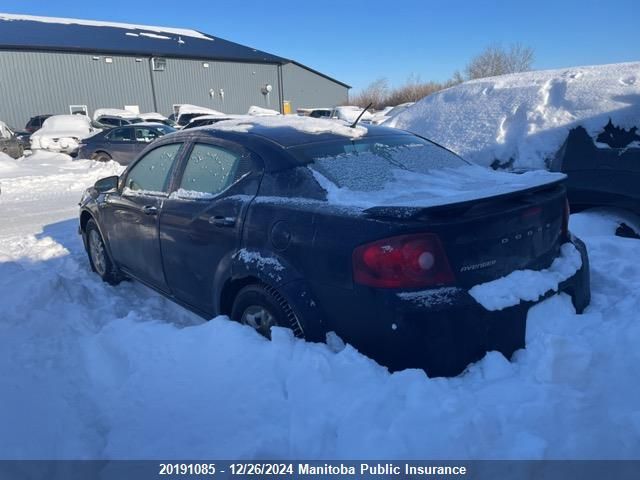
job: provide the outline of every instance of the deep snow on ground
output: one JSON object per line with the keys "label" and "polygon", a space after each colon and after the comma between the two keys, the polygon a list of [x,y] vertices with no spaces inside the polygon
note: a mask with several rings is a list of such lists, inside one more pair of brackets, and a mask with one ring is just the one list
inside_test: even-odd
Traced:
{"label": "deep snow on ground", "polygon": [[526,349],[517,352],[512,363],[492,352],[459,377],[430,379],[419,369],[392,374],[334,337],[328,345],[306,343],[278,328],[271,343],[249,329],[222,317],[206,322],[133,281],[110,287],[91,273],[77,232],[76,207],[83,187],[121,167],[48,155],[10,163],[0,157],[0,450],[1,458],[374,458],[637,458],[640,454],[640,321],[640,240],[614,237],[616,219],[604,211],[572,215],[571,227],[587,241],[592,264],[593,302],[584,315],[576,315],[567,296],[554,296],[529,311]]}
{"label": "deep snow on ground", "polygon": [[513,159],[515,167],[528,168],[543,168],[546,161],[560,148],[571,128],[581,124],[593,136],[602,131],[611,117],[615,125],[626,128],[637,126],[640,115],[640,62],[579,67],[514,74],[470,81],[426,97],[390,120],[389,125],[409,130],[427,137],[449,148],[468,159],[488,166],[496,159],[503,163]]}

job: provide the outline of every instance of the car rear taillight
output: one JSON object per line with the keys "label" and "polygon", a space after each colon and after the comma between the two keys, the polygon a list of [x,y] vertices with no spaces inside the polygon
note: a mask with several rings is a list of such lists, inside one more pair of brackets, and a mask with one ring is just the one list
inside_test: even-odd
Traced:
{"label": "car rear taillight", "polygon": [[569,232],[570,207],[568,199],[565,199],[565,206],[563,214],[562,229],[562,235],[566,238],[568,238]]}
{"label": "car rear taillight", "polygon": [[380,240],[357,247],[353,253],[353,270],[355,282],[364,285],[381,288],[407,288],[428,287],[453,283],[455,278],[449,264],[447,256],[437,235],[427,233],[423,234],[402,235]]}

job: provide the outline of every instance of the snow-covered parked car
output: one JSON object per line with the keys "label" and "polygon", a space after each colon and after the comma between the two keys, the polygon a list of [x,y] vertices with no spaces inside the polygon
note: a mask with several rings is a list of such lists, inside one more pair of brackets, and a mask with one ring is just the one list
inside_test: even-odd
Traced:
{"label": "snow-covered parked car", "polygon": [[640,213],[640,137],[636,134],[640,124],[640,83],[638,75],[640,62],[577,67],[554,70],[535,71],[470,81],[428,96],[385,123],[426,136],[475,162],[501,169],[527,170],[532,169],[549,169],[566,173],[569,200],[576,209],[597,206],[625,208]]}
{"label": "snow-covered parked car", "polygon": [[507,358],[524,345],[526,320],[529,307],[558,291],[567,293],[580,313],[590,300],[588,257],[583,243],[569,232],[564,175],[542,171],[519,174],[493,171],[470,163],[422,137],[394,129],[375,126],[349,128],[345,123],[291,116],[229,120],[207,127],[177,132],[158,139],[120,175],[102,179],[86,192],[81,203],[80,228],[92,269],[106,282],[115,283],[126,277],[135,278],[207,318],[225,314],[269,336],[273,326],[290,328],[295,335],[315,341],[324,340],[331,330],[365,354],[393,369],[424,368],[430,376],[455,375],[491,350],[501,351]]}
{"label": "snow-covered parked car", "polygon": [[31,149],[36,150],[41,149],[55,152],[70,153],[76,150],[82,139],[94,134],[97,130],[92,126],[90,117],[82,115],[54,115],[45,120],[42,127],[31,135]]}
{"label": "snow-covered parked car", "polygon": [[389,120],[402,112],[415,103],[416,102],[404,102],[406,103],[399,104],[393,107],[388,107],[384,109],[380,112],[374,113],[371,122],[372,124],[379,125]]}
{"label": "snow-covered parked car", "polygon": [[181,128],[188,124],[191,120],[197,117],[205,115],[217,115],[221,116],[225,115],[224,113],[210,108],[194,105],[188,104],[184,104],[179,106],[178,112],[175,119],[176,124],[176,128]]}
{"label": "snow-covered parked car", "polygon": [[0,120],[0,152],[14,158],[18,158],[23,155],[24,147],[23,142],[13,130],[3,122]]}
{"label": "snow-covered parked car", "polygon": [[373,116],[370,112],[366,111],[363,114],[363,108],[356,106],[338,106],[333,109],[331,113],[330,118],[344,121],[350,123],[355,122],[362,113],[362,115],[360,118],[360,122],[365,123],[370,123],[373,117]]}
{"label": "snow-covered parked car", "polygon": [[160,123],[172,127],[176,126],[176,122],[161,114],[156,112],[149,112],[145,113],[142,113],[137,116],[145,122]]}

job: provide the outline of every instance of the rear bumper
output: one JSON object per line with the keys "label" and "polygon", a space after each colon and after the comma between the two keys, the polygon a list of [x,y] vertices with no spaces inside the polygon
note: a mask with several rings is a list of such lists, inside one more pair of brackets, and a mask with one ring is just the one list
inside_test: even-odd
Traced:
{"label": "rear bumper", "polygon": [[[517,350],[525,346],[526,319],[529,308],[558,292],[550,291],[535,302],[523,302],[500,311],[488,311],[474,300],[465,288],[451,288],[434,290],[434,295],[426,297],[412,296],[410,292],[385,291],[358,287],[348,292],[314,287],[314,296],[320,296],[318,304],[324,310],[323,316],[327,321],[327,330],[332,330],[360,351],[393,370],[409,368],[422,368],[431,376],[453,376],[459,374],[472,362],[479,360],[489,351],[499,351],[508,358]],[[558,291],[570,295],[577,312],[581,313],[590,301],[589,263],[585,245],[578,238],[571,238],[572,242],[581,254],[582,266],[574,275],[560,284]]]}

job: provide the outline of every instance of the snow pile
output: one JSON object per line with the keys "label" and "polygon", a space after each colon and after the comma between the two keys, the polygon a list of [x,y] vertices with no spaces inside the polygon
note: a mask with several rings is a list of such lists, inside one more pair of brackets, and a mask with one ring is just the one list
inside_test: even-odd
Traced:
{"label": "snow pile", "polygon": [[291,115],[281,116],[258,116],[251,118],[246,118],[227,120],[219,122],[207,127],[222,130],[247,133],[251,131],[255,126],[272,128],[289,127],[305,133],[318,134],[331,133],[353,138],[358,138],[366,135],[367,131],[366,127],[358,126],[352,128],[347,124],[340,122],[331,122],[326,120],[300,116]]}
{"label": "snow pile", "polygon": [[584,315],[576,315],[567,296],[556,295],[529,310],[526,348],[516,353],[511,363],[495,351],[454,379],[430,379],[420,370],[408,370],[392,374],[332,335],[328,345],[307,343],[293,337],[288,330],[275,329],[271,343],[248,328],[221,317],[206,322],[134,281],[110,287],[91,273],[76,228],[80,182],[86,185],[120,167],[40,152],[19,162],[9,177],[2,176],[3,192],[0,196],[0,407],[0,457],[10,459],[220,458],[237,459],[408,459],[427,458],[636,459],[640,454],[640,350],[640,263],[640,241],[612,236],[609,226],[593,227],[591,213],[572,215],[571,224],[587,241],[592,267],[593,301]]}
{"label": "snow pile", "polygon": [[564,142],[570,129],[582,125],[593,137],[600,133],[611,118],[615,125],[626,128],[639,125],[640,105],[637,99],[640,94],[640,62],[579,67],[507,75],[471,81],[428,96],[390,120],[389,125],[408,130],[427,137],[455,151],[465,158],[487,166],[496,160],[503,164],[513,159],[516,167],[542,169]]}
{"label": "snow pile", "polygon": [[[497,171],[474,165],[468,165],[464,167],[435,169],[427,173],[420,173],[407,170],[397,169],[389,171],[393,178],[386,180],[380,176],[376,176],[376,182],[384,182],[381,186],[369,189],[353,190],[344,187],[340,188],[316,170],[312,170],[317,181],[327,192],[327,200],[334,204],[364,208],[385,206],[431,207],[462,202],[511,193],[517,191],[542,186],[563,179],[565,174],[554,173],[538,170],[519,174]],[[362,158],[367,155],[357,155]]]}
{"label": "snow pile", "polygon": [[247,115],[256,116],[269,116],[282,115],[278,111],[270,109],[259,107],[254,105],[250,107],[247,113]]}
{"label": "snow pile", "polygon": [[31,135],[31,148],[48,150],[54,152],[63,152],[67,153],[77,149],[81,139],[89,136],[95,132],[91,125],[91,121],[88,116],[80,115],[55,115],[46,119],[41,128]]}
{"label": "snow pile", "polygon": [[577,249],[570,243],[561,245],[561,255],[555,259],[550,267],[539,271],[529,270],[517,270],[506,276],[492,281],[477,285],[470,289],[469,294],[486,309],[490,311],[502,310],[508,307],[517,305],[522,301],[536,301],[550,291],[556,292],[560,284],[575,274],[582,266],[581,256]]}
{"label": "snow pile", "polygon": [[109,22],[79,19],[52,17],[43,17],[37,16],[0,13],[0,20],[11,21],[33,21],[47,23],[52,23],[70,25],[80,25],[118,28],[130,30],[144,30],[161,33],[168,33],[180,36],[185,36],[207,40],[214,40],[213,38],[195,30],[167,27],[162,27],[114,22]]}

